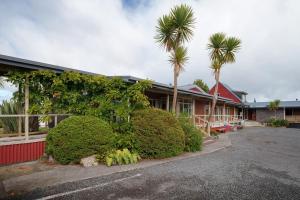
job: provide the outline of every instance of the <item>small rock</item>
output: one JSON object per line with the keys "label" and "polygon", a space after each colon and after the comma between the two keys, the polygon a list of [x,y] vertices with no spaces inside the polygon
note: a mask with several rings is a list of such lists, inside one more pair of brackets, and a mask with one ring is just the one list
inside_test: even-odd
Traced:
{"label": "small rock", "polygon": [[81,164],[85,167],[88,167],[97,166],[98,164],[96,157],[96,155],[94,155],[84,158],[81,159],[80,164]]}
{"label": "small rock", "polygon": [[48,158],[48,162],[50,163],[54,163],[54,158],[50,155]]}

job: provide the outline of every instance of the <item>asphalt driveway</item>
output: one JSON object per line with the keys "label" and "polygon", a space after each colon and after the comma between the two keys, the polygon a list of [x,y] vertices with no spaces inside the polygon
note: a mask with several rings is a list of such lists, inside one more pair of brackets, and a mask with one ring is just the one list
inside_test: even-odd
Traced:
{"label": "asphalt driveway", "polygon": [[222,150],[209,154],[175,161],[142,169],[119,173],[103,177],[99,177],[76,182],[72,182],[60,185],[38,189],[18,198],[23,199],[35,199],[39,198],[48,199],[286,199],[300,199],[300,129],[272,128],[247,128],[236,133],[230,135],[232,146]]}

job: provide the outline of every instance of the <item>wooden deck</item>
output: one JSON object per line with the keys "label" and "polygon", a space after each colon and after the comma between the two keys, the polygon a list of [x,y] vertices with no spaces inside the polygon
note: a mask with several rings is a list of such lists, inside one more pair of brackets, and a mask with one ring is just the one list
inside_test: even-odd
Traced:
{"label": "wooden deck", "polygon": [[293,123],[300,123],[300,115],[293,115],[291,116],[286,116],[285,118],[288,122]]}

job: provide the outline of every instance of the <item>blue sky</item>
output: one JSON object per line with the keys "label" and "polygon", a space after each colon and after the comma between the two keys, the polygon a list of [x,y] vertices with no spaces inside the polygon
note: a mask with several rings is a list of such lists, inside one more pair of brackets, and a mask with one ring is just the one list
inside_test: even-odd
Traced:
{"label": "blue sky", "polygon": [[136,0],[124,0],[122,1],[125,7],[134,8],[140,4],[140,3],[144,3],[146,1]]}
{"label": "blue sky", "polygon": [[[190,0],[186,1],[174,0],[154,0],[150,1],[124,0],[91,0],[87,1],[77,0],[42,0],[2,0],[0,6],[0,54],[13,56],[109,75],[131,75],[143,78],[147,78],[168,84],[172,82],[172,69],[168,61],[168,55],[154,42],[155,28],[158,18],[169,11],[172,7],[181,3],[185,3],[192,6],[196,19],[193,39],[187,44],[188,49],[189,61],[185,66],[185,71],[179,76],[179,83],[183,85],[191,83],[198,78],[202,79],[211,86],[214,82],[211,70],[206,46],[209,36],[216,32],[224,32],[232,36],[240,37],[242,41],[242,49],[237,55],[237,63],[225,66],[221,74],[221,81],[234,88],[247,91],[249,95],[248,100],[265,100],[276,99],[289,100],[300,99],[300,88],[298,83],[300,74],[300,42],[297,38],[300,34],[300,1],[294,0],[244,0]],[[0,96],[7,96],[2,91]]]}

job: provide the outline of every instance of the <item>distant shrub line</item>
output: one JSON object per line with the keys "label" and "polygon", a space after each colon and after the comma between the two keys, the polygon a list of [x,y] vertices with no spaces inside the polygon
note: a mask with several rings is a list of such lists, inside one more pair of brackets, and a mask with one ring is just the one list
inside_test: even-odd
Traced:
{"label": "distant shrub line", "polygon": [[287,120],[281,119],[269,118],[271,119],[267,120],[267,122],[266,122],[268,126],[277,127],[286,127],[290,124],[289,123]]}

